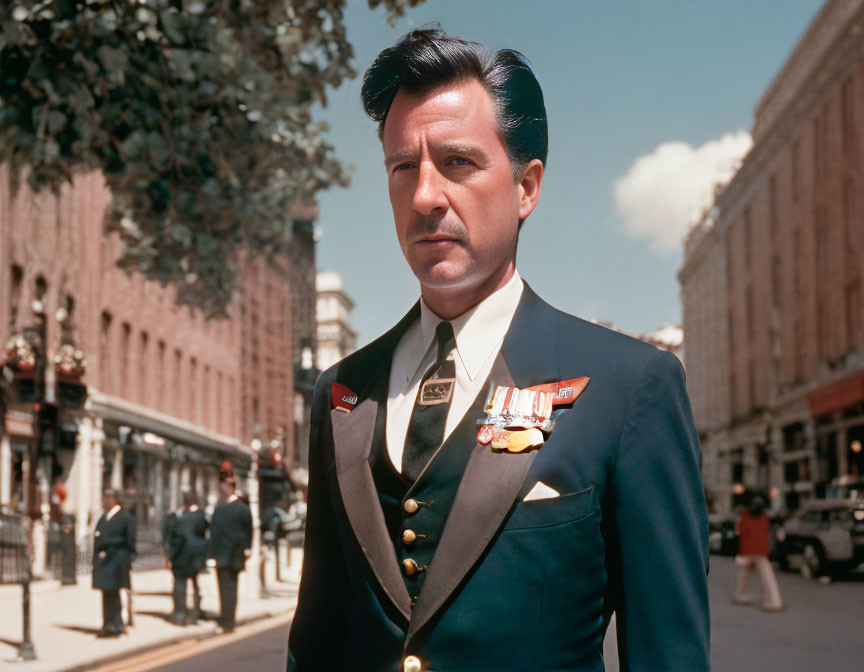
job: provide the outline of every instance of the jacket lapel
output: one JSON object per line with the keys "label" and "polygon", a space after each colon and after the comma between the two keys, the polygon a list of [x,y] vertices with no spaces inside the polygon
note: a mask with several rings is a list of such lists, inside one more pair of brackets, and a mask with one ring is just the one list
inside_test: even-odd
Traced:
{"label": "jacket lapel", "polygon": [[[443,605],[481,556],[497,532],[515,500],[538,451],[519,453],[496,453],[487,445],[476,443],[465,471],[410,621],[405,645]],[[557,361],[554,349],[555,314],[543,314],[551,310],[526,284],[518,307],[489,377],[490,385],[524,387],[553,380],[557,374]],[[514,363],[522,374],[515,379],[511,372]]]}
{"label": "jacket lapel", "polygon": [[375,576],[384,592],[407,621],[410,617],[410,597],[401,574],[394,547],[388,533],[369,462],[369,458],[379,405],[386,402],[386,375],[378,374],[383,378],[384,398],[367,398],[348,414],[337,410],[331,411],[337,477],[344,507],[355,536]]}
{"label": "jacket lapel", "polygon": [[364,390],[360,394],[360,403],[349,413],[333,409],[331,413],[336,471],[341,496],[349,522],[360,547],[383,591],[407,622],[411,614],[410,599],[382,511],[369,460],[379,408],[387,399],[390,365],[396,344],[419,313],[419,304],[415,304],[409,313],[389,332],[381,340],[374,356],[373,368],[362,373],[368,376]]}

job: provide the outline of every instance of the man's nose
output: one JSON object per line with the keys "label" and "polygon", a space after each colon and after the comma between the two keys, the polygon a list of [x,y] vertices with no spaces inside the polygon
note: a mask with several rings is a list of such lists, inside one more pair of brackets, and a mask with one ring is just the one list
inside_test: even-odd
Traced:
{"label": "man's nose", "polygon": [[445,190],[446,181],[431,161],[423,161],[420,165],[418,171],[418,177],[413,200],[413,209],[422,215],[429,215],[448,208],[448,202]]}

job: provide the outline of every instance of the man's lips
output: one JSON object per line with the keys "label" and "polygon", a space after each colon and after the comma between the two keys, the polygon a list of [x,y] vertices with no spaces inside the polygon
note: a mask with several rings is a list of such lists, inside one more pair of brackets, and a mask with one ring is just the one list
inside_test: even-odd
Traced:
{"label": "man's lips", "polygon": [[441,237],[434,237],[422,238],[414,242],[417,243],[416,244],[426,248],[432,248],[445,247],[454,244],[459,244],[461,241],[456,238],[443,236]]}

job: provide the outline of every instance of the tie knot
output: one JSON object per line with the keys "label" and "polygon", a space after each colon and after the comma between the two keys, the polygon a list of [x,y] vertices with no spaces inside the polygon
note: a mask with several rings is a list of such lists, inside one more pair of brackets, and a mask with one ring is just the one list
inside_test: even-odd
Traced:
{"label": "tie knot", "polygon": [[440,366],[449,353],[453,350],[455,337],[452,325],[449,321],[442,321],[436,328],[436,334],[437,350],[438,354],[437,361]]}

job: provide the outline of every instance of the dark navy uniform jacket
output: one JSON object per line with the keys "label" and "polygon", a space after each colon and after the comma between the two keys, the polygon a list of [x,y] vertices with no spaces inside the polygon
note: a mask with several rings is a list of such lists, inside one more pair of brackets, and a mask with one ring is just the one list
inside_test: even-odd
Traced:
{"label": "dark navy uniform jacket", "polygon": [[136,544],[137,522],[133,515],[121,509],[108,520],[106,512],[102,514],[96,526],[94,537],[93,572],[93,588],[103,590],[117,590],[121,588],[130,588],[130,573],[132,560],[135,554]]}
{"label": "dark navy uniform jacket", "polygon": [[172,572],[181,576],[186,575],[190,576],[205,570],[208,547],[207,535],[208,523],[204,511],[199,508],[192,510],[184,508],[167,516],[163,530],[163,543],[166,555],[171,564]]}
{"label": "dark navy uniform jacket", "polygon": [[[308,515],[300,595],[290,634],[288,670],[397,671],[409,655],[418,658],[422,669],[438,672],[531,671],[603,672],[602,643],[612,612],[616,613],[620,668],[634,672],[701,672],[709,669],[709,637],[707,515],[700,470],[700,449],[686,392],[683,368],[675,356],[632,338],[555,310],[526,287],[490,376],[489,385],[525,387],[588,375],[591,382],[571,406],[555,412],[553,432],[539,450],[522,453],[495,452],[475,440],[484,399],[476,403],[438,453],[450,464],[465,460],[455,479],[437,455],[402,500],[434,500],[403,523],[422,530],[425,515],[433,538],[419,540],[430,559],[417,595],[415,577],[405,576],[398,530],[385,514],[382,480],[377,474],[390,364],[396,344],[419,312],[416,306],[394,329],[322,374],[316,386],[310,433]],[[357,405],[348,413],[332,408],[330,388],[335,381],[358,393]],[[523,502],[521,498],[539,481],[559,492],[559,497]],[[431,514],[439,505],[449,507],[438,530]],[[450,474],[452,493],[433,474]],[[427,494],[443,495],[443,505]]]}
{"label": "dark navy uniform jacket", "polygon": [[210,526],[210,537],[209,556],[215,560],[218,568],[236,571],[243,571],[245,564],[245,553],[252,545],[253,526],[250,509],[243,501],[236,499],[234,501],[222,503],[216,507]]}

